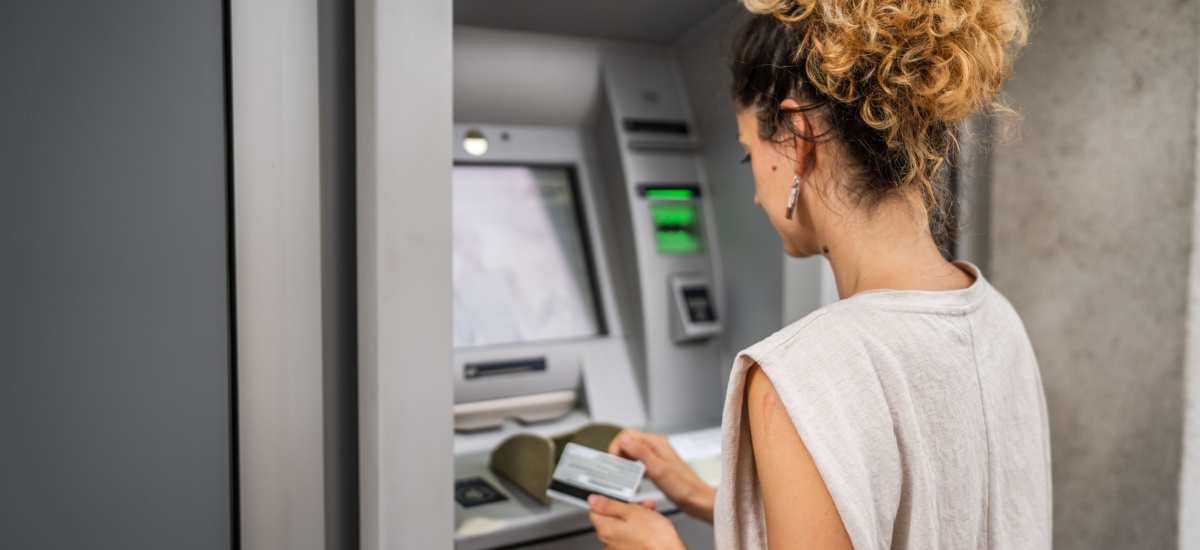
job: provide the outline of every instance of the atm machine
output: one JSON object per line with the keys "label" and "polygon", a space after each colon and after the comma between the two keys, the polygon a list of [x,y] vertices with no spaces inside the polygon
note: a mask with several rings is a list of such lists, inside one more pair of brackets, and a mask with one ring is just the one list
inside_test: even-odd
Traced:
{"label": "atm machine", "polygon": [[[585,510],[558,502],[543,504],[488,467],[489,456],[501,442],[520,432],[549,437],[598,422],[668,433],[681,455],[713,486],[719,478],[719,427],[724,395],[722,383],[724,308],[719,253],[710,190],[698,152],[698,139],[668,50],[612,47],[600,52],[598,87],[587,121],[574,127],[455,122],[453,188],[455,540],[458,550],[513,547],[562,548],[598,547]],[[639,498],[654,498],[693,548],[712,547],[712,528],[681,514],[648,482]]]}

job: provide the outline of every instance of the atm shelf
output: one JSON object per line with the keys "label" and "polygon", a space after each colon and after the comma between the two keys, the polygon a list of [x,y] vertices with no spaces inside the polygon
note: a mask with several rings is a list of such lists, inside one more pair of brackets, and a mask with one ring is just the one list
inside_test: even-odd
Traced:
{"label": "atm shelf", "polygon": [[[482,447],[483,441],[477,441],[470,446],[485,449],[469,453],[455,453],[455,480],[481,478],[501,493],[506,499],[468,507],[455,504],[455,549],[460,550],[478,550],[518,546],[536,541],[568,536],[591,530],[587,510],[557,501],[544,506],[507,481],[495,475],[488,467],[489,447]],[[720,429],[709,424],[703,427],[690,426],[682,430],[663,430],[680,449],[680,453],[705,480],[714,486],[719,476],[719,467]],[[570,430],[569,425],[581,425],[587,422],[587,415],[578,410],[579,416],[539,427],[508,426],[503,430],[487,434],[497,443],[505,437],[520,431],[550,435]],[[651,483],[646,480],[634,500],[653,499],[663,514],[674,514],[678,509]],[[457,435],[456,440],[465,436]]]}

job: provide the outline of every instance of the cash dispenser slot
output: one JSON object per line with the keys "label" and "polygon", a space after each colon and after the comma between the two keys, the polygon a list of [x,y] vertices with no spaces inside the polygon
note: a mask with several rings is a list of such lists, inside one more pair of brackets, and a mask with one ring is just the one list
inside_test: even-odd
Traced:
{"label": "cash dispenser slot", "polygon": [[501,428],[507,418],[526,424],[533,424],[551,421],[562,417],[575,408],[579,399],[580,375],[580,359],[577,354],[565,349],[554,349],[543,355],[530,355],[513,353],[507,357],[502,353],[483,351],[474,352],[485,357],[470,357],[466,351],[455,368],[460,374],[455,381],[454,427],[461,433]]}
{"label": "cash dispenser slot", "polygon": [[468,380],[491,376],[546,371],[546,361],[545,357],[527,359],[503,361],[467,363],[464,368],[464,376]]}

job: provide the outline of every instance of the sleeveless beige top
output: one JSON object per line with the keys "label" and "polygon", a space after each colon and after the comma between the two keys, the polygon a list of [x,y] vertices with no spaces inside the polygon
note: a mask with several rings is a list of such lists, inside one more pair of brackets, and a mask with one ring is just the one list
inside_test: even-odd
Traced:
{"label": "sleeveless beige top", "polygon": [[970,288],[954,291],[868,291],[816,311],[739,354],[731,373],[722,426],[722,477],[715,510],[717,548],[767,548],[765,517],[743,401],[746,370],[756,362],[770,379],[821,474],[856,549],[1050,548],[1051,542],[1051,492],[1049,434],[1044,396],[1037,363],[1023,324],[1011,305],[970,264],[959,264],[977,276]]}

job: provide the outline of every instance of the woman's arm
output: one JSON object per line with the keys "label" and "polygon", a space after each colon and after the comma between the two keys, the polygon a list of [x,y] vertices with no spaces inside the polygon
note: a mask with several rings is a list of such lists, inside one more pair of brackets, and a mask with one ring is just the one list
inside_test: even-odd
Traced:
{"label": "woman's arm", "polygon": [[758,365],[753,365],[747,373],[745,401],[750,427],[750,436],[765,509],[768,541],[771,549],[793,548],[854,549],[851,541],[832,498],[816,466],[770,380]]}

